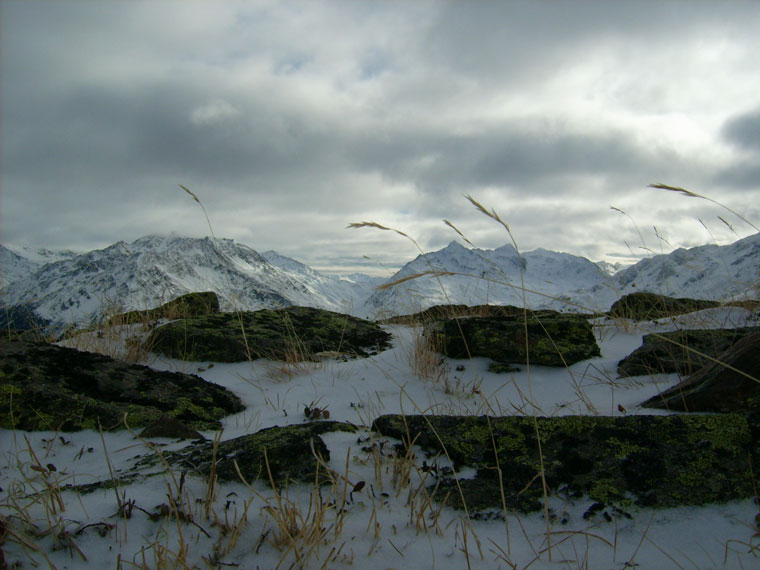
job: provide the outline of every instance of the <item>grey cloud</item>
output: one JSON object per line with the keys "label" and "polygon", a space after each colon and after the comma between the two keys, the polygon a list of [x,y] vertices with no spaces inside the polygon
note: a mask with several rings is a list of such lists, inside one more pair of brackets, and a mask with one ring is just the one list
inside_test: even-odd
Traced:
{"label": "grey cloud", "polygon": [[[95,11],[90,2],[2,4],[2,141],[3,231],[78,241],[99,240],[99,245],[153,231],[204,231],[202,216],[176,186],[182,182],[201,196],[220,235],[248,240],[253,247],[303,253],[321,259],[410,251],[409,244],[383,236],[345,233],[345,224],[363,219],[404,224],[425,246],[440,247],[456,236],[438,221],[447,217],[471,233],[475,243],[490,247],[506,241],[503,230],[488,225],[461,197],[467,193],[496,201],[485,205],[503,209],[529,244],[550,247],[592,242],[588,233],[564,230],[539,207],[521,207],[522,200],[574,200],[600,218],[582,225],[601,229],[607,222],[594,205],[614,203],[628,190],[661,180],[701,190],[711,181],[707,167],[671,150],[646,147],[637,129],[646,129],[664,84],[656,73],[644,98],[637,89],[637,74],[621,63],[625,96],[603,99],[629,121],[612,126],[605,111],[594,124],[582,124],[565,103],[563,84],[546,91],[546,78],[594,53],[621,46],[643,61],[655,50],[683,42],[684,55],[701,29],[726,27],[726,36],[745,49],[760,10],[749,4],[683,3],[577,2],[548,7],[541,2],[297,3],[106,3]],[[758,149],[756,112],[730,120],[722,134],[734,144],[753,152]],[[757,185],[758,169],[750,162],[712,166],[725,176],[715,178],[716,187]],[[514,92],[528,100],[535,91],[546,105],[523,112],[518,106],[491,113],[489,105]]]}
{"label": "grey cloud", "polygon": [[475,134],[454,134],[413,126],[403,132],[386,133],[362,139],[352,150],[357,165],[364,168],[377,168],[391,179],[412,181],[422,190],[439,196],[443,193],[462,194],[474,187],[487,187],[491,186],[520,188],[541,194],[562,195],[574,189],[557,184],[568,177],[590,175],[621,179],[638,176],[643,172],[651,176],[664,176],[684,166],[684,161],[673,152],[660,149],[656,151],[641,147],[629,133],[613,130],[597,133],[568,130],[556,131],[539,121],[527,122],[523,121],[485,128]]}
{"label": "grey cloud", "polygon": [[731,118],[726,122],[722,130],[722,135],[724,139],[740,148],[753,151],[760,151],[760,109],[756,109]]}

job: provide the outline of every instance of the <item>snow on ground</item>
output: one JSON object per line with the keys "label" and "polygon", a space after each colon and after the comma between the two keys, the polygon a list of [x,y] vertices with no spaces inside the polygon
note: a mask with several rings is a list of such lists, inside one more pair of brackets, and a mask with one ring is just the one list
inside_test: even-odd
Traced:
{"label": "snow on ground", "polygon": [[[510,512],[468,521],[466,513],[427,501],[425,487],[433,476],[389,455],[391,442],[363,430],[357,434],[335,433],[324,435],[337,483],[317,490],[307,485],[293,485],[279,495],[262,483],[221,483],[207,506],[209,485],[200,478],[159,467],[157,477],[139,477],[120,489],[98,489],[88,494],[60,490],[65,484],[79,485],[123,477],[140,457],[156,452],[128,431],[67,433],[0,431],[0,503],[12,529],[25,528],[26,552],[10,533],[3,546],[7,564],[61,568],[359,568],[363,569],[414,568],[456,569],[467,568],[757,568],[760,563],[760,542],[753,527],[757,507],[751,500],[704,507],[661,509],[630,508],[631,518],[583,520],[591,501],[550,499],[550,521],[541,513],[526,515]],[[248,409],[224,420],[223,440],[271,426],[304,422],[303,406],[327,408],[334,419],[367,427],[376,416],[389,413],[468,414],[585,414],[618,415],[620,403],[628,414],[663,413],[637,408],[637,404],[676,382],[676,375],[617,379],[616,363],[640,345],[642,335],[687,326],[713,327],[754,325],[747,311],[736,308],[703,311],[679,318],[639,324],[599,319],[594,324],[602,356],[560,370],[537,366],[510,374],[489,374],[486,359],[433,361],[429,378],[421,379],[411,370],[419,328],[392,325],[393,348],[368,359],[335,360],[290,365],[264,361],[230,364],[154,360],[151,366],[197,374],[238,394]],[[193,517],[178,524],[174,518],[150,517],[160,504],[172,507],[170,497],[183,497],[184,511]],[[166,440],[160,451],[175,449],[188,444]]]}

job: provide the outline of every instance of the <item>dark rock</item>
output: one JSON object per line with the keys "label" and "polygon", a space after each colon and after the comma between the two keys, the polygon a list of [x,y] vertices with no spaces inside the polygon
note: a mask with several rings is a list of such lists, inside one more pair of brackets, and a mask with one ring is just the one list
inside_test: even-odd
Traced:
{"label": "dark rock", "polygon": [[522,316],[469,317],[444,320],[428,325],[425,334],[433,336],[433,346],[440,346],[443,354],[452,358],[487,357],[501,364],[526,364],[529,358],[530,365],[563,366],[572,364],[601,354],[589,322],[585,318],[553,314],[537,315],[528,316],[527,324]]}
{"label": "dark rock", "polygon": [[644,506],[668,507],[682,505],[698,505],[755,496],[753,475],[760,467],[760,450],[755,448],[760,431],[760,416],[724,415],[603,417],[599,416],[531,417],[380,416],[372,427],[383,435],[398,438],[407,444],[412,441],[434,456],[444,450],[456,468],[473,467],[478,471],[476,478],[455,480],[445,478],[437,481],[436,498],[441,501],[449,493],[447,504],[462,507],[462,497],[470,510],[500,509],[503,490],[507,507],[530,511],[541,508],[543,498],[542,467],[549,495],[571,498],[588,497],[594,502],[624,506],[631,502]]}
{"label": "dark rock", "polygon": [[649,320],[678,315],[720,306],[719,302],[715,301],[684,298],[675,298],[648,292],[638,292],[623,296],[611,306],[608,315],[615,318],[623,318],[635,320]]}
{"label": "dark rock", "polygon": [[175,358],[200,361],[233,362],[263,358],[293,361],[310,360],[317,352],[334,351],[359,356],[365,356],[389,347],[391,335],[374,323],[350,316],[319,309],[303,307],[289,307],[284,309],[220,314],[188,318],[172,322],[155,329],[145,343],[153,351]]}
{"label": "dark rock", "polygon": [[693,375],[657,396],[651,398],[641,405],[645,407],[694,412],[760,412],[760,328],[745,336],[716,358],[717,362],[711,361]]}
{"label": "dark rock", "polygon": [[43,343],[2,340],[0,344],[0,427],[11,429],[76,431],[82,429],[110,429],[121,427],[126,413],[129,427],[145,426],[165,413],[196,429],[218,429],[221,417],[244,410],[242,402],[228,390],[192,375],[154,370],[148,367],[115,360],[109,357]]}
{"label": "dark rock", "polygon": [[[313,483],[319,470],[324,475],[326,470],[316,457],[328,462],[331,454],[319,434],[337,431],[355,432],[357,427],[347,423],[331,421],[321,421],[287,426],[277,426],[263,429],[253,434],[240,437],[220,443],[214,455],[213,442],[195,444],[179,451],[164,454],[165,460],[179,469],[185,468],[208,477],[214,465],[215,475],[221,481],[241,481],[236,464],[246,482],[262,480],[277,487],[285,485],[290,481]],[[319,478],[321,482],[328,480]]]}
{"label": "dark rock", "polygon": [[723,352],[749,334],[760,331],[760,327],[743,327],[745,328],[704,330],[686,330],[644,335],[641,347],[619,362],[618,373],[621,377],[667,373],[677,373],[683,376],[688,376],[711,362],[710,358],[716,358]]}
{"label": "dark rock", "polygon": [[204,440],[205,438],[197,431],[189,427],[177,419],[167,415],[162,415],[161,417],[147,425],[140,434],[140,437],[144,439],[161,438],[185,439],[196,440]]}
{"label": "dark rock", "polygon": [[215,292],[195,292],[181,296],[154,309],[132,311],[115,316],[109,319],[108,325],[143,323],[165,318],[172,319],[214,314],[219,312],[220,308],[219,300]]}
{"label": "dark rock", "polygon": [[18,331],[30,331],[37,334],[38,338],[47,335],[47,330],[51,323],[50,321],[41,317],[36,314],[33,304],[28,303],[10,306],[3,306],[0,312],[0,330],[7,331],[11,329]]}

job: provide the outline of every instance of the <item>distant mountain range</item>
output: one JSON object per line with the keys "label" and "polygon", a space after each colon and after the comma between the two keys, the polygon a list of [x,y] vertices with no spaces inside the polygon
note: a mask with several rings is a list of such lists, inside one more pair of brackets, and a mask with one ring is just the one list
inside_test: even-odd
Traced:
{"label": "distant mountain range", "polygon": [[189,291],[216,291],[225,310],[251,310],[295,305],[312,306],[369,317],[411,313],[437,304],[507,304],[575,311],[606,310],[621,295],[635,291],[649,291],[675,296],[714,299],[748,296],[757,297],[760,280],[760,233],[726,246],[708,245],[651,257],[610,275],[612,267],[573,255],[541,249],[519,254],[510,244],[494,249],[469,249],[454,241],[441,250],[418,256],[388,280],[357,274],[347,277],[327,276],[297,261],[272,251],[261,253],[230,239],[190,238],[148,235],[129,244],[120,241],[106,248],[81,254],[0,246],[1,282],[2,325],[24,328],[35,322],[56,329],[97,320],[105,310],[149,309]]}

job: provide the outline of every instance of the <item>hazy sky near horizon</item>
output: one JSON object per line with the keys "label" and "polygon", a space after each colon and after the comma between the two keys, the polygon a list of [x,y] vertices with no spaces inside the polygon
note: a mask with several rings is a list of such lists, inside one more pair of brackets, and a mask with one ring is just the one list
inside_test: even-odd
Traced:
{"label": "hazy sky near horizon", "polygon": [[392,232],[345,228],[351,222],[372,221],[407,232],[426,250],[438,249],[459,236],[441,221],[448,219],[477,246],[491,249],[511,240],[505,229],[475,210],[463,196],[470,195],[500,213],[522,251],[542,247],[610,261],[713,242],[728,243],[755,231],[731,212],[708,201],[646,187],[659,181],[707,195],[760,226],[760,3],[747,1],[487,2],[400,1],[92,2],[3,1],[0,6],[0,242],[88,250],[154,233],[200,236],[210,233],[203,210],[178,185],[185,185],[201,199],[216,237],[233,238],[260,251],[272,249],[318,268],[396,267],[418,254],[414,244]]}

